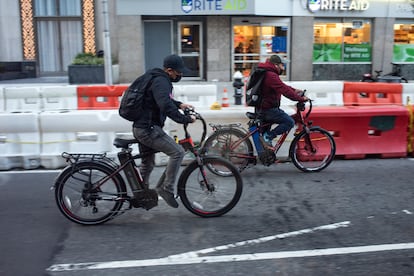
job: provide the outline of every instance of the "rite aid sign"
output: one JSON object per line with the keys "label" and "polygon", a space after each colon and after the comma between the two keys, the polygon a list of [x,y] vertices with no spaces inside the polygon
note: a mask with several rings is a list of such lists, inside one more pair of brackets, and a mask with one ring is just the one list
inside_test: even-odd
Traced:
{"label": "rite aid sign", "polygon": [[368,0],[308,0],[308,8],[311,12],[322,11],[364,11],[368,9],[370,4]]}

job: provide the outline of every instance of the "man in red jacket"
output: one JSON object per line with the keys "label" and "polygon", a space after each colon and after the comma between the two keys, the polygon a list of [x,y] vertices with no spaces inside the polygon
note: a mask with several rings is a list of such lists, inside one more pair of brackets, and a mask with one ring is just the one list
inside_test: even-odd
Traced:
{"label": "man in red jacket", "polygon": [[272,147],[272,140],[276,138],[276,136],[288,131],[294,126],[294,120],[280,108],[280,103],[282,95],[293,101],[305,102],[309,99],[305,96],[302,96],[303,91],[298,89],[293,88],[283,83],[279,76],[282,74],[285,69],[284,65],[281,59],[278,55],[272,55],[266,62],[258,64],[258,68],[262,68],[267,70],[262,85],[262,102],[258,109],[258,110],[262,115],[265,122],[269,122],[273,124],[278,124],[276,127],[267,131],[262,135],[264,141]]}

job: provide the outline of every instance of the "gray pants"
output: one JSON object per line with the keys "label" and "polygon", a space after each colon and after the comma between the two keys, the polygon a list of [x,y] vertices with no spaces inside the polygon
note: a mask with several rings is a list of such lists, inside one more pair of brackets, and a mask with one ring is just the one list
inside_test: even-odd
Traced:
{"label": "gray pants", "polygon": [[133,128],[133,135],[139,142],[140,153],[144,153],[153,152],[142,158],[140,170],[145,183],[149,188],[149,178],[155,164],[155,152],[162,152],[170,157],[163,175],[157,185],[157,188],[161,188],[174,194],[175,181],[181,165],[185,152],[181,145],[177,144],[172,137],[168,136],[159,126],[154,126],[150,128]]}

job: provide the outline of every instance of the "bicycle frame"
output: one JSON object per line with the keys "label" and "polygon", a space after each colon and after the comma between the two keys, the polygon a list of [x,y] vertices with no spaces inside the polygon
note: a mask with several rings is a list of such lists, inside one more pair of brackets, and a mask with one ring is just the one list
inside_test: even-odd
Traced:
{"label": "bicycle frame", "polygon": [[[94,183],[93,189],[98,189],[107,181],[123,171],[128,184],[130,187],[133,193],[147,189],[149,187],[145,187],[144,181],[140,171],[134,160],[136,159],[140,159],[152,153],[157,153],[156,151],[132,155],[132,148],[128,147],[119,145],[117,147],[121,147],[121,151],[117,154],[120,164],[115,163],[104,154],[71,154],[66,152],[62,153],[62,157],[72,164],[74,170],[76,167],[76,163],[80,161],[100,161],[111,168],[113,172],[105,177]],[[209,191],[213,189],[207,180],[202,161],[202,159],[194,143],[192,138],[187,129],[187,125],[184,125],[185,138],[177,141],[186,151],[189,150],[194,155],[206,186]],[[199,119],[203,121],[203,134],[202,139],[204,139],[206,132],[206,123],[200,116]],[[136,139],[126,140],[127,144],[137,143]],[[115,145],[117,142],[117,138],[114,143]],[[192,112],[190,110],[186,112]]]}
{"label": "bicycle frame", "polygon": [[[247,115],[249,119],[250,119],[248,123],[249,129],[247,130],[241,127],[240,124],[232,124],[228,125],[230,128],[235,127],[245,132],[245,136],[234,143],[230,144],[230,150],[232,151],[238,147],[242,143],[246,140],[252,138],[255,147],[258,154],[259,154],[265,151],[261,142],[259,138],[263,129],[269,128],[273,124],[269,123],[262,123],[262,120],[257,117],[256,113],[252,113],[248,112]],[[301,131],[301,129],[305,129],[305,131],[309,131],[309,128],[312,124],[312,122],[306,122],[306,120],[309,116],[312,109],[312,104],[304,116],[301,112],[305,110],[305,103],[297,103],[297,109],[295,114],[291,115],[295,122],[296,126],[298,126],[297,132]],[[290,130],[281,135],[277,141],[275,146],[269,147],[276,155],[279,150],[289,134],[292,131]],[[238,153],[233,153],[232,155],[233,157],[249,159],[250,160],[256,160],[256,155],[249,155]],[[212,125],[214,131],[220,128],[226,126],[218,125]],[[307,141],[312,147],[313,147],[311,141]]]}

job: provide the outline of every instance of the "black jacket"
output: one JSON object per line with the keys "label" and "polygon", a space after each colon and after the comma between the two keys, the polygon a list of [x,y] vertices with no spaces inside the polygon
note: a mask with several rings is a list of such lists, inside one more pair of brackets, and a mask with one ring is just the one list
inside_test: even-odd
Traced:
{"label": "black jacket", "polygon": [[174,100],[172,96],[173,85],[169,78],[168,74],[160,68],[156,68],[147,71],[146,74],[151,74],[153,77],[149,88],[146,93],[144,109],[144,111],[140,119],[133,123],[133,127],[140,128],[147,128],[155,125],[163,127],[166,119],[168,117],[174,121],[183,124],[192,122],[191,117],[183,114],[178,110],[181,102]]}

